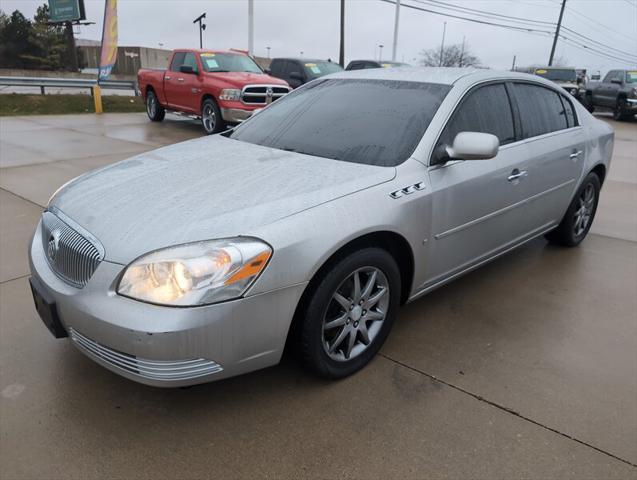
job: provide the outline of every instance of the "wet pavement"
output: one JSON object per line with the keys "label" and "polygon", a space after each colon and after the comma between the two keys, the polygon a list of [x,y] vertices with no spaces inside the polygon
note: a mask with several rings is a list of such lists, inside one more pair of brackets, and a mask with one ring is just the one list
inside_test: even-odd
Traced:
{"label": "wet pavement", "polygon": [[171,118],[153,125],[141,114],[0,117],[0,478],[116,478],[277,477],[298,476],[364,478],[637,478],[637,123],[611,123],[616,130],[615,154],[591,233],[578,249],[561,249],[537,240],[401,309],[400,317],[379,357],[360,373],[336,383],[315,379],[287,357],[281,365],[233,379],[186,389],[164,390],[142,386],[110,373],[76,351],[67,341],[55,341],[37,318],[28,287],[27,242],[50,195],[66,181],[82,173],[150,149],[202,135],[195,122]]}

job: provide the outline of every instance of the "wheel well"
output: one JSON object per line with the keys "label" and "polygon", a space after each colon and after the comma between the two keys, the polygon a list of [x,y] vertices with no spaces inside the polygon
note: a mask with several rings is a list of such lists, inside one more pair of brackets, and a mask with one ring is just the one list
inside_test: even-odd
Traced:
{"label": "wheel well", "polygon": [[600,184],[603,184],[605,178],[606,172],[606,167],[602,164],[597,164],[591,171],[591,172],[596,174],[600,180]]}
{"label": "wheel well", "polygon": [[200,105],[203,105],[204,101],[208,99],[212,99],[216,104],[216,100],[215,98],[212,94],[208,93],[207,93],[203,95],[201,99]]}
{"label": "wheel well", "polygon": [[414,262],[412,249],[406,239],[397,233],[388,231],[380,231],[364,235],[350,241],[341,247],[328,258],[316,272],[306,287],[299,301],[288,333],[286,350],[294,345],[289,344],[299,335],[300,317],[305,308],[315,285],[321,278],[323,274],[342,258],[355,251],[367,247],[379,247],[390,253],[397,263],[400,271],[401,279],[401,305],[408,300],[413,280],[414,268]]}
{"label": "wheel well", "polygon": [[145,94],[146,95],[150,92],[152,91],[154,94],[155,92],[154,88],[150,85],[149,85],[146,87]]}

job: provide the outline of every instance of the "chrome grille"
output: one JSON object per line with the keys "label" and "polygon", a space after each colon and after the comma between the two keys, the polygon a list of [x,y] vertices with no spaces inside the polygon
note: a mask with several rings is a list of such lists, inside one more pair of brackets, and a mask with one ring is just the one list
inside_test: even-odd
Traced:
{"label": "chrome grille", "polygon": [[155,380],[188,380],[224,371],[222,367],[213,361],[200,358],[196,359],[165,361],[144,359],[114,350],[98,343],[84,336],[71,327],[69,331],[72,340],[81,350],[105,362],[114,367],[143,378]]}
{"label": "chrome grille", "polygon": [[42,218],[42,244],[49,264],[56,275],[66,282],[75,287],[80,288],[84,287],[104,257],[104,250],[101,244],[91,235],[69,219],[56,209],[55,214],[51,211],[45,211]]}
{"label": "chrome grille", "polygon": [[268,85],[250,85],[243,88],[241,98],[243,103],[248,104],[253,104],[266,105],[290,92],[288,87]]}

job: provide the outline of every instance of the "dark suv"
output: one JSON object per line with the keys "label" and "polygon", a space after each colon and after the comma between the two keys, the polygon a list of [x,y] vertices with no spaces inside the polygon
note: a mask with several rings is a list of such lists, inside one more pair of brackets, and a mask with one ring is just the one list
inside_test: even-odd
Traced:
{"label": "dark suv", "polygon": [[346,70],[350,71],[351,70],[369,69],[376,68],[383,68],[406,67],[411,66],[411,65],[404,63],[388,61],[362,60],[353,60],[347,65]]}
{"label": "dark suv", "polygon": [[326,75],[344,70],[339,64],[328,60],[289,58],[276,58],[272,60],[269,68],[266,72],[275,77],[285,80],[292,88],[296,88],[310,81],[325,75]]}

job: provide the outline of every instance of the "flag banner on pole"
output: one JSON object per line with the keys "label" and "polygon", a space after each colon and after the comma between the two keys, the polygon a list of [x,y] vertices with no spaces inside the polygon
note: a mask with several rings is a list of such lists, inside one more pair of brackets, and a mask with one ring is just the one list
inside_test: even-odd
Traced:
{"label": "flag banner on pole", "polygon": [[118,33],[117,0],[105,0],[105,9],[101,50],[99,69],[99,81],[108,78],[115,64],[117,56]]}

